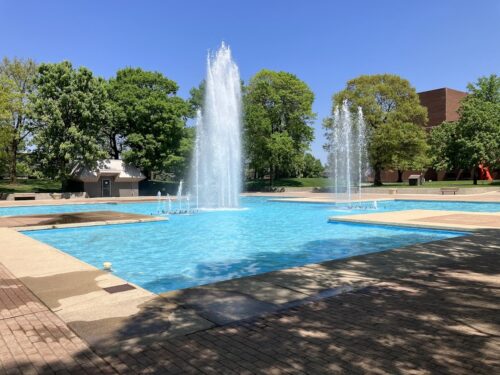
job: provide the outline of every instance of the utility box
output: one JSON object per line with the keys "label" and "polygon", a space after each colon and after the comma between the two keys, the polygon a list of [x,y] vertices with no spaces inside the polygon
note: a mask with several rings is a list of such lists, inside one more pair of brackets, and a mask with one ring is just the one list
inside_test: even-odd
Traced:
{"label": "utility box", "polygon": [[408,179],[409,185],[412,186],[422,185],[423,181],[422,182],[422,177],[423,176],[414,174],[415,175],[410,175]]}

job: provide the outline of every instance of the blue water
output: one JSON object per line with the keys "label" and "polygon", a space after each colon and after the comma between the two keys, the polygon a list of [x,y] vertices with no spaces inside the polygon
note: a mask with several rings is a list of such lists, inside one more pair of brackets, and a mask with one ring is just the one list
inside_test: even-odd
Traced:
{"label": "blue water", "polygon": [[[147,203],[122,203],[118,204],[112,203],[85,204],[46,205],[15,207],[0,207],[0,216],[8,216],[76,212],[103,211],[114,211],[135,213],[148,215],[157,213],[159,205],[155,202],[149,202]],[[396,200],[394,201],[384,201],[378,202],[378,212],[416,209],[437,210],[461,211],[482,212],[500,212],[500,203],[447,202],[445,201],[426,201]],[[268,198],[242,198],[247,202],[252,199],[268,200]],[[333,209],[333,205],[329,204],[319,204],[324,206],[328,206]],[[363,212],[365,211],[354,212],[352,211],[348,214]],[[175,202],[173,202],[174,209],[176,207]]]}
{"label": "blue water", "polygon": [[[329,216],[353,214],[365,211],[332,210],[332,206],[327,204],[268,202],[266,198],[243,198],[244,210],[202,212],[195,215],[171,215],[171,221],[36,231],[25,231],[27,235],[49,244],[99,268],[105,260],[112,262],[114,272],[119,276],[144,288],[157,293],[312,263],[390,249],[407,245],[432,241],[464,235],[458,232],[327,222]],[[397,210],[415,208],[443,209],[495,210],[500,206],[441,202],[400,202],[379,203],[379,211]],[[108,209],[149,214],[157,208],[155,203],[142,204],[97,205]],[[69,206],[53,206],[55,210],[68,209]],[[72,206],[79,210],[84,207]]]}

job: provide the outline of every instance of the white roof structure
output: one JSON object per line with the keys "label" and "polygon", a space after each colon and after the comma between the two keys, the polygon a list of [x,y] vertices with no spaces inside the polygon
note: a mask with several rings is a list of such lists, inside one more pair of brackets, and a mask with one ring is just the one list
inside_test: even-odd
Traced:
{"label": "white roof structure", "polygon": [[127,164],[123,160],[105,159],[107,160],[98,161],[96,168],[92,169],[78,165],[74,168],[71,174],[73,179],[85,182],[97,182],[101,176],[114,176],[116,182],[137,182],[146,178],[137,167]]}

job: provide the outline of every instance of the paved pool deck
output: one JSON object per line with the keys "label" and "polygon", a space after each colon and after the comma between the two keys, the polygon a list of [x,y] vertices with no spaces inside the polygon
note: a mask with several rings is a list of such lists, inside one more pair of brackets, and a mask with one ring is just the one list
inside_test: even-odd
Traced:
{"label": "paved pool deck", "polygon": [[[459,195],[423,194],[399,194],[369,193],[363,193],[361,201],[386,200],[423,200],[446,201],[475,202],[489,202],[493,203],[500,202],[500,187],[498,191],[484,192],[475,194]],[[269,197],[272,199],[295,202],[318,203],[334,203],[335,199],[332,193],[317,193],[309,191],[287,191],[280,193],[244,193],[243,196],[252,196]],[[354,201],[358,200],[357,197],[353,197]]]}
{"label": "paved pool deck", "polygon": [[[500,374],[500,231],[476,222],[471,224],[469,216],[467,225],[473,225],[468,235],[371,254],[299,267],[157,295],[107,272],[98,269],[48,245],[39,242],[11,228],[0,228],[0,373],[146,373],[283,374],[287,373],[398,374]],[[460,227],[450,216],[464,213],[439,213],[436,217],[416,215],[413,219]]]}

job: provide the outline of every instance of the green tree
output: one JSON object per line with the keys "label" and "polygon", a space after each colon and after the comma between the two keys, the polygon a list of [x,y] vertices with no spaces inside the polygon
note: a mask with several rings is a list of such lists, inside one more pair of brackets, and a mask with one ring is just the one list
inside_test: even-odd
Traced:
{"label": "green tree", "polygon": [[[122,156],[124,160],[140,167],[149,178],[153,171],[162,173],[175,171],[178,173],[186,167],[192,145],[192,136],[186,126],[186,120],[190,113],[190,105],[177,95],[178,85],[158,72],[143,71],[139,68],[126,68],[117,72],[117,76],[109,81],[109,93],[112,118],[112,123],[109,127],[110,148],[112,156]],[[113,146],[123,143],[123,150]]]}
{"label": "green tree", "polygon": [[4,151],[5,157],[9,166],[8,170],[11,183],[16,183],[17,173],[18,157],[28,139],[32,135],[33,127],[33,123],[28,115],[29,98],[34,89],[34,80],[37,68],[35,63],[32,59],[23,60],[15,58],[11,60],[5,57],[0,64],[0,81],[1,89],[0,108],[3,113],[0,117],[4,141]]}
{"label": "green tree", "polygon": [[434,127],[429,135],[430,157],[430,163],[434,169],[441,170],[452,169],[459,165],[458,158],[460,150],[457,141],[457,134],[458,122],[444,122],[438,126]]}
{"label": "green tree", "polygon": [[371,139],[372,146],[370,150],[384,167],[396,169],[398,172],[398,182],[403,182],[402,177],[404,171],[409,169],[416,170],[421,170],[427,166],[429,162],[427,155],[429,147],[427,143],[427,136],[425,131],[421,126],[410,123],[396,123],[381,124]]}
{"label": "green tree", "polygon": [[314,95],[308,86],[294,75],[286,72],[277,72],[269,70],[261,70],[250,81],[249,85],[245,88],[244,103],[244,114],[246,154],[250,167],[257,173],[269,173],[271,186],[274,179],[299,172],[302,168],[305,152],[309,147],[314,135],[312,123],[316,115],[312,112],[312,106]]}
{"label": "green tree", "polygon": [[494,166],[500,162],[500,77],[494,74],[488,77],[480,77],[476,83],[467,85],[469,95],[462,100],[459,110],[459,119],[456,123],[444,124],[434,129],[431,134],[431,144],[434,163],[437,167],[473,169],[473,183],[477,185],[479,165]]}
{"label": "green tree", "polygon": [[3,125],[0,125],[0,177],[8,172],[8,163],[9,159],[8,156],[8,152],[10,141],[10,129]]}
{"label": "green tree", "polygon": [[106,102],[107,98],[104,81],[93,76],[92,72],[86,68],[82,67],[75,69],[69,61],[58,63],[40,65],[35,81],[37,89],[31,97],[32,107],[31,113],[37,127],[37,131],[33,141],[36,146],[35,155],[40,168],[46,176],[60,179],[65,182],[76,163],[91,167],[95,166],[98,160],[104,158],[106,154],[102,147],[102,129],[108,120]]}
{"label": "green tree", "polygon": [[320,177],[322,176],[324,172],[324,168],[320,160],[316,158],[311,154],[307,152],[304,156],[304,164],[302,172],[302,176],[305,177]]}
{"label": "green tree", "polygon": [[191,88],[190,93],[190,97],[188,101],[188,102],[190,106],[190,117],[193,118],[196,116],[196,112],[202,108],[204,99],[205,85],[205,80],[204,80],[198,85],[200,86]]}
{"label": "green tree", "polygon": [[[413,140],[414,147],[407,152],[401,149],[397,157],[393,157],[394,149],[384,147],[389,140],[384,139],[388,136],[395,136],[402,133],[406,134],[410,123],[422,129],[427,122],[427,109],[421,105],[417,93],[407,80],[396,75],[386,74],[378,75],[363,75],[347,82],[346,88],[333,96],[333,107],[341,105],[344,100],[348,100],[352,110],[356,111],[361,106],[367,124],[370,136],[368,140],[370,163],[375,172],[374,179],[374,185],[382,185],[381,172],[384,168],[405,168],[411,165],[416,160],[424,160],[426,149],[421,141],[423,132],[416,134],[417,139]],[[332,121],[324,121],[325,127],[331,126]],[[403,141],[401,138],[393,141]]]}

